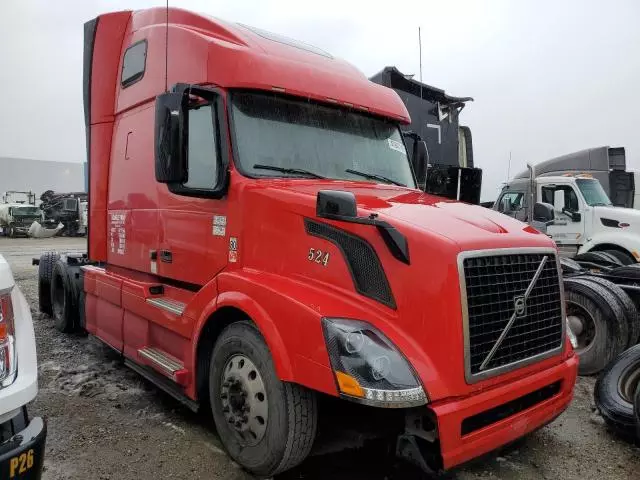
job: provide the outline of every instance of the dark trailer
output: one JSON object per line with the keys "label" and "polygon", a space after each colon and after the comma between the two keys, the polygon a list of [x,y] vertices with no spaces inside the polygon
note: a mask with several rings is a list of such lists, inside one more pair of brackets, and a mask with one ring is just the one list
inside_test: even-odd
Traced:
{"label": "dark trailer", "polygon": [[[385,67],[382,71],[372,76],[370,81],[391,88],[396,91],[409,111],[412,123],[403,129],[418,135],[405,136],[406,145],[420,186],[428,192],[470,203],[479,203],[481,184],[481,170],[474,167],[471,129],[460,125],[459,116],[466,103],[474,99],[470,97],[454,97],[446,94],[444,90],[422,83],[402,73],[396,67]],[[427,159],[428,167],[419,159],[414,158],[414,143],[418,137],[426,143],[428,154]]]}
{"label": "dark trailer", "polygon": [[[427,144],[431,164],[467,167],[473,167],[473,160],[471,130],[467,127],[459,125],[459,115],[467,101],[473,101],[472,97],[455,97],[447,95],[445,91],[420,82],[402,73],[395,67],[385,67],[382,71],[372,76],[370,81],[393,89],[398,93],[408,110],[413,123],[405,128],[417,133]],[[407,146],[411,154],[413,140],[407,138]]]}

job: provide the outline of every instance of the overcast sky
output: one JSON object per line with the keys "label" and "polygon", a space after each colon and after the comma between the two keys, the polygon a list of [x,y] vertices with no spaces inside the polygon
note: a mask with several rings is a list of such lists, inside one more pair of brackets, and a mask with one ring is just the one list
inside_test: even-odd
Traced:
{"label": "overcast sky", "polygon": [[[483,199],[495,199],[500,184],[507,179],[509,153],[512,153],[511,175],[523,169],[527,162],[535,162],[580,149],[604,145],[626,147],[628,165],[640,169],[640,27],[640,1],[479,1],[426,0],[399,2],[324,0],[318,2],[250,0],[231,1],[173,0],[170,4],[270,30],[310,43],[354,64],[368,76],[392,64],[405,73],[418,73],[417,27],[423,27],[423,81],[457,96],[471,96],[476,99],[462,113],[462,121],[472,127],[475,163],[484,169]],[[148,0],[0,0],[0,96],[3,114],[0,118],[0,155],[50,160],[82,162],[85,156],[82,96],[82,49],[83,23],[101,13],[121,9],[139,9],[159,4]]]}

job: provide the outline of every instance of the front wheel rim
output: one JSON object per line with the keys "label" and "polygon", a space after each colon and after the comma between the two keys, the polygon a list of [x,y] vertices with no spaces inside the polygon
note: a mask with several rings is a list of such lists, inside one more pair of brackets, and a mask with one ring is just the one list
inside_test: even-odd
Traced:
{"label": "front wheel rim", "polygon": [[266,432],[268,421],[268,406],[266,388],[260,372],[251,359],[241,354],[235,354],[226,363],[221,377],[220,400],[222,407],[222,413],[229,428],[234,432],[241,444],[248,446],[254,446],[262,440]]}

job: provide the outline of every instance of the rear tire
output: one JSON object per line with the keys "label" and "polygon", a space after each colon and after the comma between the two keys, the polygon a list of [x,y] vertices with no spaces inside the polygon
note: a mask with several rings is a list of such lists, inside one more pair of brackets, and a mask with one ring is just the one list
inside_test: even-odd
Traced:
{"label": "rear tire", "polygon": [[640,335],[640,321],[637,308],[628,294],[616,284],[601,277],[591,276],[587,277],[581,277],[581,280],[588,281],[599,284],[613,294],[617,299],[624,312],[629,327],[628,329],[629,333],[626,348],[629,348],[638,343],[638,339]]}
{"label": "rear tire", "polygon": [[609,427],[621,435],[628,438],[634,438],[636,434],[636,417],[634,411],[634,397],[640,383],[640,345],[631,348],[623,353],[602,372],[595,385],[594,396],[596,405]]}
{"label": "rear tire", "polygon": [[52,278],[54,264],[60,257],[57,252],[47,252],[40,256],[38,271],[38,289],[39,311],[52,317],[51,277]]}
{"label": "rear tire", "polygon": [[53,268],[51,283],[52,315],[56,329],[63,333],[70,333],[76,330],[78,315],[71,281],[67,273],[67,268],[65,263],[61,260],[57,260]]}
{"label": "rear tire", "polygon": [[[261,477],[269,477],[293,467],[303,461],[310,452],[316,434],[317,422],[317,405],[314,393],[297,385],[283,382],[277,376],[268,347],[256,327],[247,320],[226,327],[216,341],[211,357],[209,371],[209,394],[214,422],[223,445],[231,457],[245,469]],[[255,431],[251,425],[256,419],[261,420]]]}
{"label": "rear tire", "polygon": [[634,405],[633,407],[636,426],[636,435],[638,440],[640,441],[640,382],[636,389],[634,397]]}
{"label": "rear tire", "polygon": [[619,250],[605,250],[604,252],[617,258],[623,266],[627,265],[631,265],[637,263],[634,257],[630,253]]}
{"label": "rear tire", "polygon": [[593,269],[598,267],[608,269],[619,267],[622,265],[617,258],[611,257],[603,252],[597,251],[590,251],[576,256],[573,258],[584,267],[588,269]]}
{"label": "rear tire", "polygon": [[[565,298],[568,320],[579,342],[576,352],[580,356],[579,369],[579,375],[594,375],[602,370],[625,349],[629,337],[628,324],[624,316],[624,312],[617,299],[603,287],[595,283],[578,278],[569,278],[564,280]],[[574,328],[574,323],[581,327],[581,332]]]}

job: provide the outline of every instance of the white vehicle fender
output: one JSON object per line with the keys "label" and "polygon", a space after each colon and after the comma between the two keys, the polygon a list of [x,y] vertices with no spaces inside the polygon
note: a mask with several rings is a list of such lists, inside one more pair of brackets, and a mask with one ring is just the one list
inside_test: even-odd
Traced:
{"label": "white vehicle fender", "polygon": [[622,229],[615,229],[618,231],[612,232],[607,232],[597,233],[589,237],[586,243],[583,244],[578,251],[578,254],[586,253],[600,245],[606,244],[619,246],[627,251],[637,259],[640,259],[640,235],[631,232],[627,233]]}

